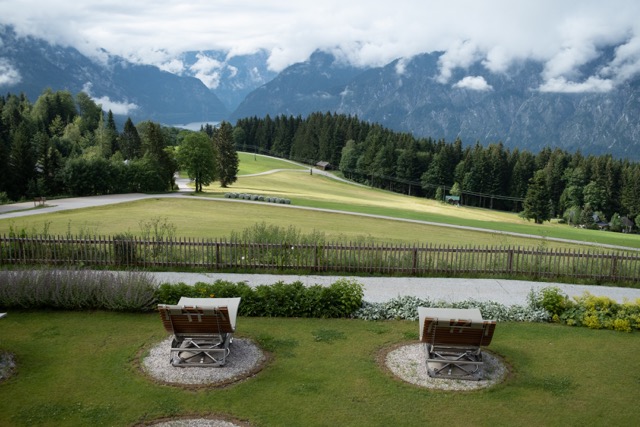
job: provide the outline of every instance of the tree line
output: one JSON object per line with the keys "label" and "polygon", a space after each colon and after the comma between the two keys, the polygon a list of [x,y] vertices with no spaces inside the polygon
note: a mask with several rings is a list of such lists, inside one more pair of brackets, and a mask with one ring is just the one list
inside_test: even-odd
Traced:
{"label": "tree line", "polygon": [[623,159],[614,159],[611,155],[585,156],[578,152],[572,153],[559,149],[546,148],[535,154],[525,150],[506,148],[499,142],[484,146],[478,143],[465,146],[459,138],[452,142],[430,138],[417,138],[410,134],[392,131],[377,124],[360,121],[357,116],[330,113],[314,113],[305,118],[281,115],[274,118],[267,116],[263,118],[252,117],[238,120],[233,133],[236,146],[243,151],[256,151],[311,164],[321,161],[329,162],[348,178],[375,187],[417,196],[443,199],[448,194],[459,196],[464,205],[518,212],[539,223],[556,217],[573,225],[597,227],[599,223],[610,222],[613,230],[628,231],[632,220],[640,221],[640,165]]}
{"label": "tree line", "polygon": [[[33,104],[23,94],[0,96],[0,202],[17,201],[37,197],[82,196],[132,192],[170,192],[175,186],[175,174],[181,167],[193,172],[197,183],[206,185],[219,178],[224,186],[233,183],[237,174],[237,154],[233,146],[232,126],[226,122],[219,127],[193,132],[163,126],[149,120],[135,125],[129,117],[119,132],[111,110],[106,113],[86,93],[81,92],[74,96],[68,91],[53,91],[47,88]],[[186,153],[190,151],[193,139],[205,142],[209,149],[204,156],[201,152],[199,160],[207,160],[206,176],[203,180],[201,168],[193,165]]]}
{"label": "tree line", "polygon": [[134,125],[129,117],[120,132],[110,110],[106,113],[85,93],[45,90],[33,105],[24,95],[0,96],[0,201],[23,200],[41,196],[81,196],[129,192],[161,192],[173,190],[175,172],[182,168],[193,180],[198,191],[217,179],[224,188],[236,181],[238,167],[237,150],[265,153],[310,164],[325,160],[354,181],[414,196],[444,199],[446,195],[459,196],[461,204],[517,212],[537,222],[559,217],[570,224],[593,227],[608,221],[613,229],[628,230],[633,224],[629,218],[640,224],[640,164],[606,155],[597,156],[546,148],[535,154],[526,150],[508,149],[501,143],[464,145],[460,139],[450,142],[393,131],[350,115],[331,113],[315,113],[308,116],[251,117],[238,120],[234,126],[225,121],[218,126],[204,125],[199,132],[186,131],[146,121]]}

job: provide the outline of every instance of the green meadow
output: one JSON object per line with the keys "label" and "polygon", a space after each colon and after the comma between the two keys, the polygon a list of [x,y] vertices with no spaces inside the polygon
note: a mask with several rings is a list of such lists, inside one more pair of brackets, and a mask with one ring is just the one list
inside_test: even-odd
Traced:
{"label": "green meadow", "polygon": [[[124,232],[140,235],[143,229],[142,224],[152,221],[175,225],[176,235],[184,237],[228,238],[233,231],[238,232],[262,222],[283,227],[294,226],[304,233],[322,231],[329,241],[347,242],[364,239],[377,243],[520,246],[533,247],[576,248],[582,245],[507,235],[502,232],[559,239],[575,240],[587,244],[605,244],[640,249],[640,235],[578,229],[554,222],[537,225],[522,219],[517,214],[470,207],[455,207],[432,200],[407,196],[344,182],[318,174],[311,175],[307,167],[283,160],[240,152],[240,168],[238,181],[228,188],[222,188],[216,184],[206,187],[203,193],[186,198],[167,198],[162,196],[116,205],[37,215],[15,219],[3,219],[0,214],[0,234],[24,230],[31,234],[47,233],[52,234],[111,235]],[[291,205],[279,205],[267,203],[249,203],[223,198],[226,192],[246,193],[291,199]],[[420,223],[414,221],[478,228],[483,232]],[[306,210],[296,208],[316,208],[322,211]]]}

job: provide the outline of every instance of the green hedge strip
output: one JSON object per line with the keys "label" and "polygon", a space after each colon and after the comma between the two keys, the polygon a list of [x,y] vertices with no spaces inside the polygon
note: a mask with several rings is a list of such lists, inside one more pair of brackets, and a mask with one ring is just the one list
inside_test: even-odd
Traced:
{"label": "green hedge strip", "polygon": [[152,276],[144,272],[113,273],[108,271],[62,270],[45,269],[41,270],[0,270],[0,309],[56,309],[73,310],[154,311],[158,303],[176,304],[181,297],[242,297],[238,315],[258,317],[298,317],[329,318],[352,317],[368,320],[402,319],[416,321],[418,307],[480,308],[484,318],[501,321],[554,322],[570,325],[629,332],[640,329],[640,301],[619,303],[607,297],[598,297],[587,293],[572,300],[557,287],[547,287],[529,294],[527,305],[506,306],[498,303],[469,300],[451,303],[408,296],[395,298],[383,303],[363,302],[363,285],[355,281],[340,279],[329,286],[314,285],[306,286],[300,281],[288,284],[281,282],[271,285],[250,286],[243,282],[235,283],[220,280],[213,283],[200,282],[192,286],[183,283],[158,285]]}

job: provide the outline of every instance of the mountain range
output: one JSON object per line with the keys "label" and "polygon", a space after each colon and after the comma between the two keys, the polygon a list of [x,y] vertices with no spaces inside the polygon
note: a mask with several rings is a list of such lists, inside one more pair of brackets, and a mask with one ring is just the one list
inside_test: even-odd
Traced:
{"label": "mountain range", "polygon": [[[102,60],[88,58],[74,48],[57,46],[40,39],[17,36],[10,27],[0,27],[0,91],[15,93],[24,92],[33,102],[46,87],[55,90],[84,91],[117,116],[130,117],[135,121],[152,120],[169,125],[237,119],[250,116],[305,115],[318,111],[354,115],[363,120],[379,123],[388,128],[417,136],[452,141],[459,137],[465,144],[501,142],[509,149],[525,149],[536,152],[545,147],[556,147],[572,152],[579,150],[584,154],[610,154],[618,158],[640,159],[640,78],[636,77],[605,92],[567,93],[541,91],[543,64],[533,61],[524,61],[513,66],[506,73],[491,73],[480,64],[457,70],[444,82],[438,78],[442,52],[425,53],[409,58],[401,58],[381,67],[359,68],[340,60],[328,53],[317,51],[306,61],[292,65],[277,73],[268,69],[266,52],[230,57],[226,53],[214,51],[185,53],[179,59],[181,65],[174,70],[162,70],[155,66],[135,64],[105,52]],[[587,64],[580,70],[585,76],[592,75],[605,65],[602,59]]]}

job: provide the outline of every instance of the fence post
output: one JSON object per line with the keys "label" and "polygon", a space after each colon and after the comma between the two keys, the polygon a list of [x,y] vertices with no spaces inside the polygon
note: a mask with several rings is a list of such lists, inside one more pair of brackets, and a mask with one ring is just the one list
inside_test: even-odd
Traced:
{"label": "fence post", "polygon": [[509,274],[512,274],[513,268],[513,257],[514,253],[512,248],[510,246],[508,249],[508,261],[507,270]]}

